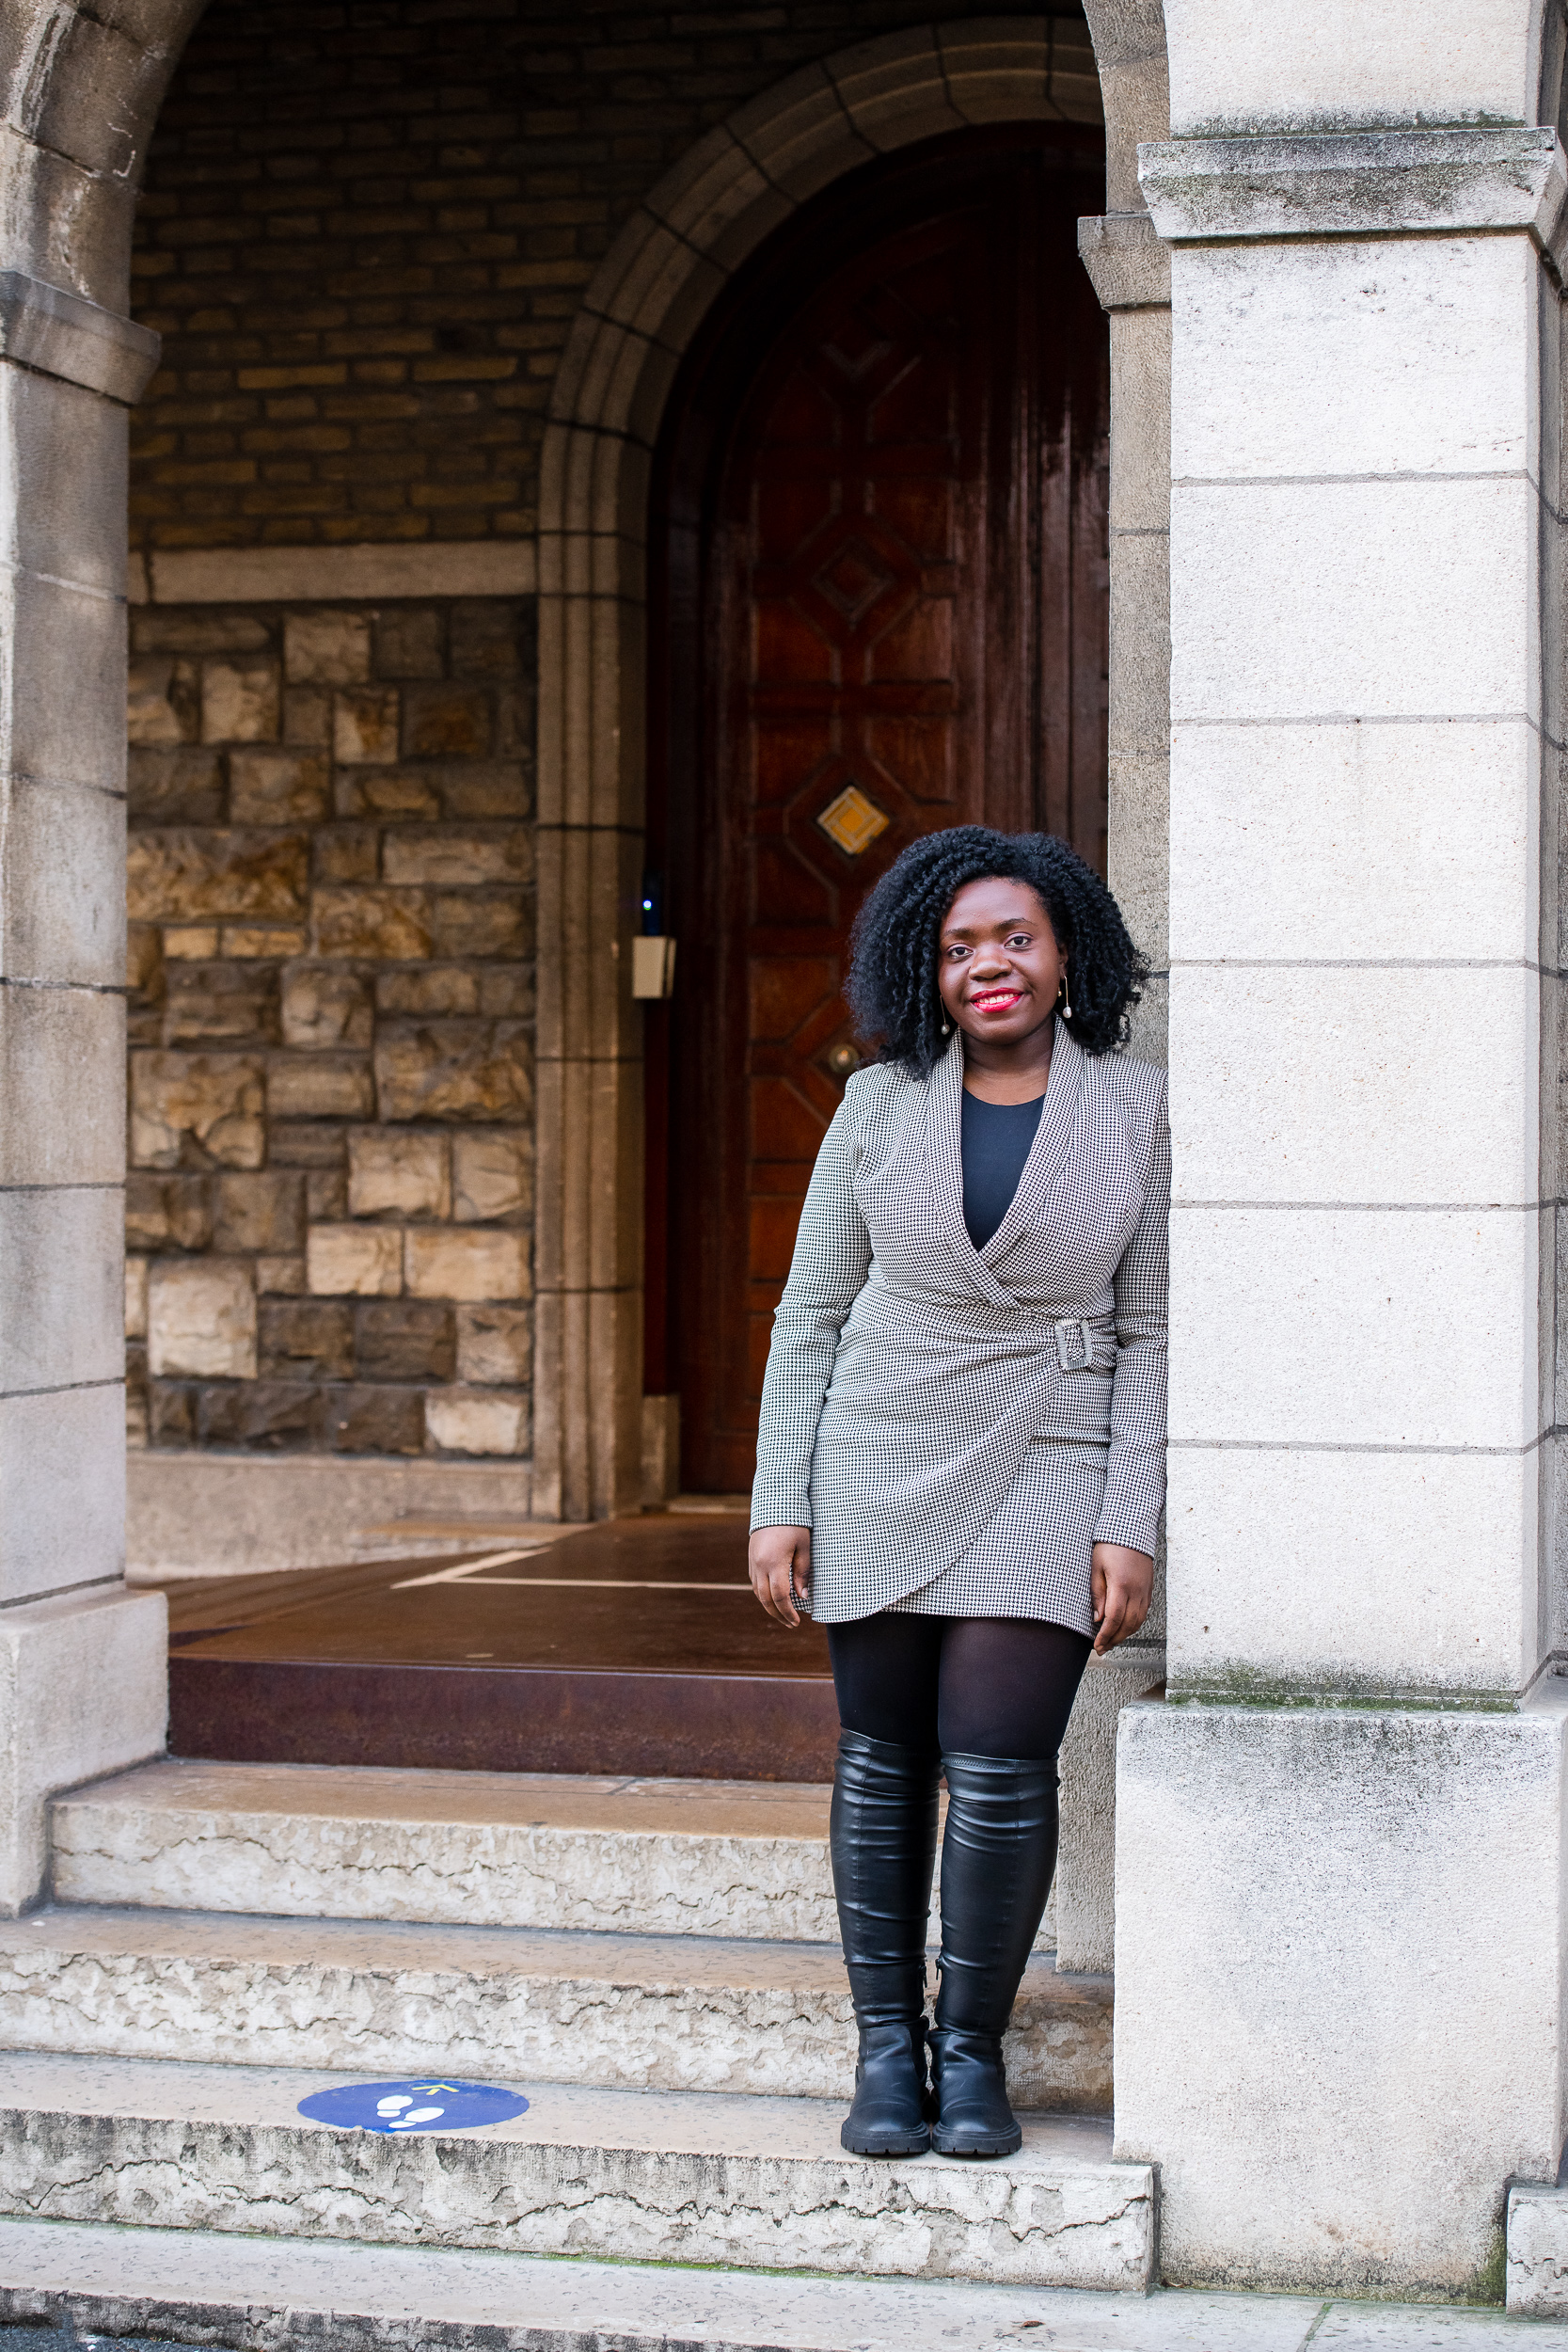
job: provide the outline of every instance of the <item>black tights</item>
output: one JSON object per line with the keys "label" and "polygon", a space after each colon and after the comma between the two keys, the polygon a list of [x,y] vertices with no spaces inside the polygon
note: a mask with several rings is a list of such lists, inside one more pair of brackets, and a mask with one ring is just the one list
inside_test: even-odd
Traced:
{"label": "black tights", "polygon": [[832,1663],[842,1726],[870,1739],[930,1752],[1040,1760],[1055,1757],[1092,1645],[1087,1637],[1054,1624],[1024,1619],[966,1618],[885,1611],[862,1620],[828,1628]]}

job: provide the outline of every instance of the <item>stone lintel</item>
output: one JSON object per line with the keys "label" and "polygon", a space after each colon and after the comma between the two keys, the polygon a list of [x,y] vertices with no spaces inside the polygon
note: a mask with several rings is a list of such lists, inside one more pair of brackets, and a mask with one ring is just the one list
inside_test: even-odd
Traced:
{"label": "stone lintel", "polygon": [[1078,250],[1103,310],[1109,313],[1171,307],[1170,253],[1148,214],[1140,212],[1085,217],[1078,221]]}
{"label": "stone lintel", "polygon": [[132,554],[128,593],[131,603],[172,605],[368,600],[439,597],[527,596],[536,592],[538,574],[536,545],[532,538],[401,544],[372,543],[334,547],[309,545],[204,549],[154,550],[150,555]]}
{"label": "stone lintel", "polygon": [[1563,247],[1568,185],[1563,151],[1552,128],[1392,132],[1184,140],[1139,145],[1140,180],[1158,235],[1177,245],[1219,240],[1515,231],[1528,232],[1556,268]]}
{"label": "stone lintel", "polygon": [[162,339],[153,331],[83,296],[15,270],[0,271],[0,357],[80,386],[130,407],[140,399],[158,363]]}

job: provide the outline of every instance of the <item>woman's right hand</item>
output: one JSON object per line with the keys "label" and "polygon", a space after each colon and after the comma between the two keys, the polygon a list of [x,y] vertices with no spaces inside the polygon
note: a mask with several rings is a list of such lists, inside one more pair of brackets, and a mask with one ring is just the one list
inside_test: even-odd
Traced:
{"label": "woman's right hand", "polygon": [[749,1572],[752,1585],[764,1609],[780,1622],[795,1629],[800,1624],[797,1606],[805,1599],[810,1576],[811,1555],[811,1532],[803,1527],[773,1526],[756,1529],[751,1535],[749,1549]]}

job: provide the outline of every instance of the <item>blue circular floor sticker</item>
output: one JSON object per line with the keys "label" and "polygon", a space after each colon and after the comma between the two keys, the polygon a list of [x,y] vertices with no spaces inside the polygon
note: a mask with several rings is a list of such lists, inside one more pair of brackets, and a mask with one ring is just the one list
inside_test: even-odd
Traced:
{"label": "blue circular floor sticker", "polygon": [[315,2093],[299,2103],[298,2113],[335,2127],[389,2134],[465,2130],[509,2121],[528,2110],[529,2101],[520,2094],[493,2086],[435,2079],[416,2079],[355,2084]]}

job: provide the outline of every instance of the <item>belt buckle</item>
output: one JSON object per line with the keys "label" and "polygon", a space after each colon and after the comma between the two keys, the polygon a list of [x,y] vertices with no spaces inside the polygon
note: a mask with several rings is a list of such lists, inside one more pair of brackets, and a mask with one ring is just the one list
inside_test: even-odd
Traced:
{"label": "belt buckle", "polygon": [[[1059,1366],[1064,1374],[1092,1368],[1092,1336],[1086,1322],[1081,1318],[1057,1321],[1053,1326]],[[1075,1335],[1080,1353],[1073,1359],[1069,1356],[1069,1334]]]}

